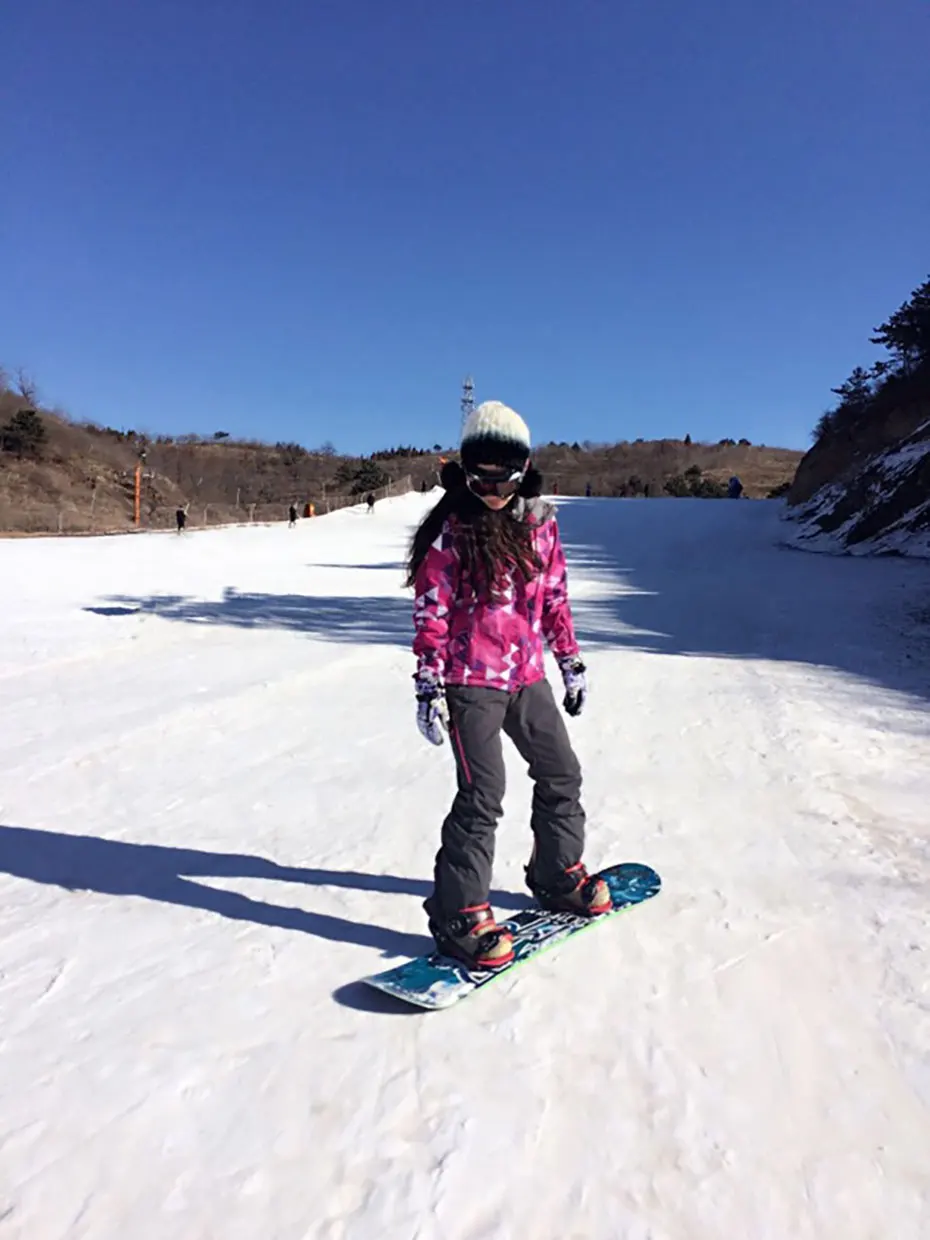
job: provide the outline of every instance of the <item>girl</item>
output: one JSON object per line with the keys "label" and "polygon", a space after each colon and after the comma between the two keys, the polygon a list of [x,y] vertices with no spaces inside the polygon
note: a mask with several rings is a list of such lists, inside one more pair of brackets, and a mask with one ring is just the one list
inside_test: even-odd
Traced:
{"label": "girl", "polygon": [[496,825],[501,815],[505,778],[501,733],[506,733],[528,765],[534,789],[531,825],[535,841],[526,874],[527,884],[543,907],[594,916],[611,908],[606,882],[588,875],[582,862],[585,816],[580,801],[581,771],[544,670],[543,636],[556,657],[565,686],[564,709],[572,717],[581,713],[587,689],[567,596],[566,567],[553,507],[539,498],[543,479],[529,467],[530,435],[523,418],[503,404],[491,400],[475,408],[462,428],[461,465],[446,464],[441,477],[446,494],[416,530],[409,555],[407,583],[414,587],[417,722],[421,732],[432,744],[442,744],[441,723],[449,727],[456,762],[458,791],[442,827],[441,846],[435,861],[434,890],[424,905],[438,950],[479,968],[499,968],[513,960],[512,936],[498,926],[488,903]]}

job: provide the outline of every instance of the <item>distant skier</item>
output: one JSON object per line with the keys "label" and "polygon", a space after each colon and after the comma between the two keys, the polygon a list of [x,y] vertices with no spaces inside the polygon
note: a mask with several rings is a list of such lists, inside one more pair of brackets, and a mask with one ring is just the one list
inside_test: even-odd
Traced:
{"label": "distant skier", "polygon": [[542,478],[529,464],[530,434],[522,417],[494,400],[476,407],[464,424],[461,448],[462,466],[449,462],[440,476],[446,492],[414,533],[408,561],[408,583],[414,586],[417,724],[428,742],[442,744],[442,724],[450,727],[459,789],[442,827],[433,891],[424,904],[438,949],[480,968],[502,967],[513,959],[512,936],[498,926],[488,903],[496,825],[502,811],[505,775],[500,733],[507,733],[528,765],[535,787],[531,825],[535,841],[526,873],[527,884],[543,906],[592,916],[610,911],[610,896],[605,881],[589,875],[582,861],[585,815],[580,801],[581,771],[544,670],[543,635],[557,659],[565,690],[563,707],[570,716],[580,715],[587,693],[585,667],[579,655],[567,593],[565,561],[553,506],[541,500]]}
{"label": "distant skier", "polygon": [[292,503],[289,508],[288,513],[288,520],[289,528],[292,528],[296,526],[298,515],[296,505]]}
{"label": "distant skier", "polygon": [[740,499],[743,492],[743,485],[738,477],[734,475],[729,479],[727,495],[731,499]]}
{"label": "distant skier", "polygon": [[369,515],[373,515],[375,504],[375,497],[373,493],[369,493],[366,500]]}
{"label": "distant skier", "polygon": [[187,515],[185,509],[181,507],[178,507],[175,514],[176,518],[177,532],[180,535],[184,530],[186,525]]}

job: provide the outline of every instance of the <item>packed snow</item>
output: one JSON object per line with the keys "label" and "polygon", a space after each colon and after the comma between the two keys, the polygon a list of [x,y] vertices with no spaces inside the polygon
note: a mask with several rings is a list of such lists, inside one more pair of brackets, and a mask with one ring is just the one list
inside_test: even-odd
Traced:
{"label": "packed snow", "polygon": [[[298,525],[117,538],[0,541],[0,995],[0,1237],[4,1240],[913,1240],[930,1236],[930,565],[916,560],[826,559],[783,548],[777,503],[571,500],[560,505],[576,618],[593,688],[585,714],[569,724],[585,769],[589,866],[636,859],[658,868],[663,894],[509,974],[448,1012],[423,1013],[381,997],[358,979],[429,948],[421,906],[453,780],[452,755],[422,742],[413,719],[410,605],[400,566],[411,527],[434,497],[409,496]],[[499,831],[494,900],[500,913],[523,906],[530,786],[512,751],[506,816]]]}

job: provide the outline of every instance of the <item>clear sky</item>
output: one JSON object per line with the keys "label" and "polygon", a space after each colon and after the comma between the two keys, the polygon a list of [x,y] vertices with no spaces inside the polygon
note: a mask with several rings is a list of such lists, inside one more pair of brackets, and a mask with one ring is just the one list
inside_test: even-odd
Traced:
{"label": "clear sky", "polygon": [[228,432],[364,452],[402,442],[456,442],[461,379],[473,372],[477,398],[500,398],[522,411],[537,440],[748,436],[755,441],[803,447],[833,385],[876,354],[866,337],[930,272],[930,4],[922,0],[240,0],[35,0],[0,5],[4,190],[0,207],[0,362],[31,368],[45,397],[80,417],[157,432]]}

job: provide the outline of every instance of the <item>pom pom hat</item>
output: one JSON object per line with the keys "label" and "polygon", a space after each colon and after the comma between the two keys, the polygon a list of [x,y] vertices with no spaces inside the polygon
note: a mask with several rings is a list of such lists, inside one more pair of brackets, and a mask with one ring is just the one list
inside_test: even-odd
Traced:
{"label": "pom pom hat", "polygon": [[482,465],[517,471],[525,469],[529,459],[531,442],[529,429],[520,414],[499,401],[486,401],[479,405],[468,415],[462,430],[460,451],[462,464],[466,472],[472,472]]}

